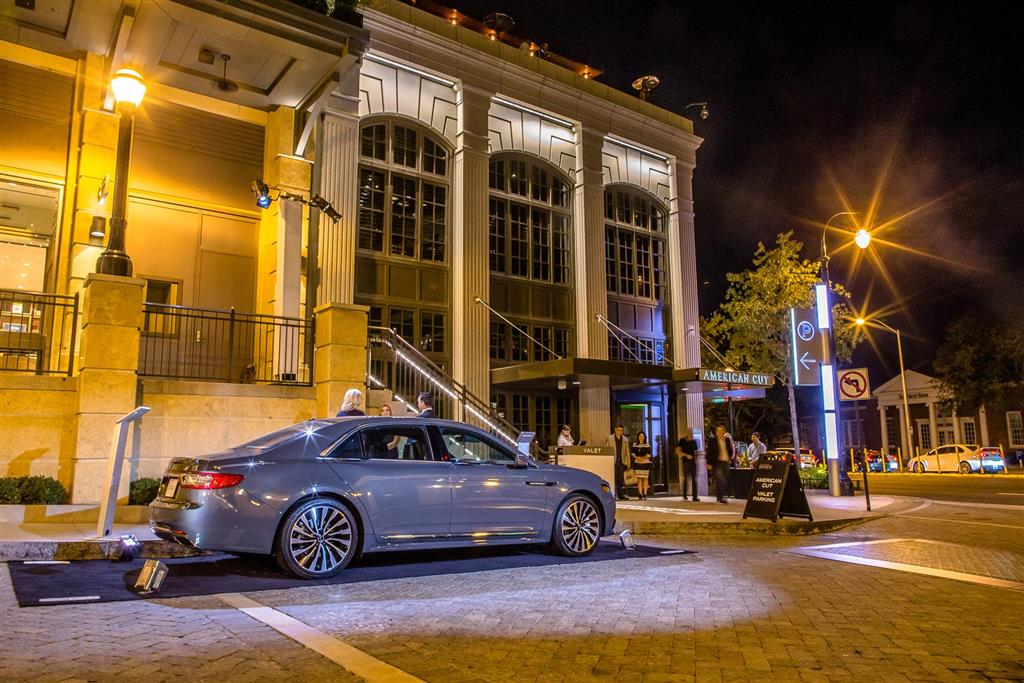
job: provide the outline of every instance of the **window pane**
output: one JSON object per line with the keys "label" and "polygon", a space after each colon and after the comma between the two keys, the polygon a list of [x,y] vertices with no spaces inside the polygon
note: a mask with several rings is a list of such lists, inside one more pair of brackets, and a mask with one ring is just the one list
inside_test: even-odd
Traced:
{"label": "window pane", "polygon": [[421,258],[425,260],[440,262],[445,259],[446,207],[446,196],[447,192],[445,187],[423,182],[422,187],[423,191],[422,218],[421,222],[422,228]]}
{"label": "window pane", "polygon": [[661,301],[666,300],[666,295],[664,283],[666,278],[664,252],[664,242],[657,239],[651,239],[652,255],[653,281],[654,282],[653,295],[654,299]]}
{"label": "window pane", "polygon": [[509,452],[473,433],[453,428],[442,428],[441,432],[445,446],[450,457],[458,461],[469,462],[508,464],[514,463],[516,457]]}
{"label": "window pane", "polygon": [[510,275],[529,277],[529,211],[528,207],[511,203],[510,208]]}
{"label": "window pane", "polygon": [[616,256],[617,250],[616,244],[617,238],[615,229],[611,227],[606,227],[605,246],[606,274],[606,287],[608,292],[617,292],[617,260]]}
{"label": "window pane", "polygon": [[615,214],[614,192],[610,191],[606,191],[604,196],[605,202],[604,214],[606,219],[610,220],[614,220]]}
{"label": "window pane", "polygon": [[389,312],[389,327],[395,331],[401,337],[411,344],[415,343],[414,337],[415,331],[414,323],[415,317],[414,311],[403,309],[392,308]]}
{"label": "window pane", "polygon": [[572,355],[569,342],[570,336],[569,330],[565,328],[554,328],[554,343],[553,350],[560,357],[565,358]]}
{"label": "window pane", "polygon": [[537,396],[534,401],[535,405],[534,413],[535,421],[535,430],[538,436],[538,439],[549,443],[556,430],[554,425],[552,409],[552,401],[551,397],[545,396]]}
{"label": "window pane", "polygon": [[527,395],[515,394],[512,397],[511,421],[516,428],[520,430],[525,430],[529,429],[529,400]]}
{"label": "window pane", "polygon": [[489,166],[489,188],[505,192],[506,190],[505,160],[491,160]]}
{"label": "window pane", "polygon": [[572,409],[573,403],[571,398],[563,396],[559,396],[555,402],[555,407],[556,427],[562,425],[572,423]]}
{"label": "window pane", "polygon": [[650,219],[649,205],[647,199],[640,197],[634,199],[634,224],[638,227],[644,229],[649,229]]}
{"label": "window pane", "polygon": [[411,257],[415,256],[416,228],[416,181],[393,174],[392,179],[391,238],[391,254]]}
{"label": "window pane", "polygon": [[426,433],[422,428],[412,427],[395,426],[366,429],[361,432],[363,440],[363,447],[366,457],[373,459],[398,459],[403,460],[426,461],[432,460],[431,453]]}
{"label": "window pane", "polygon": [[526,162],[521,160],[509,160],[509,192],[522,196],[527,196],[527,169]]}
{"label": "window pane", "polygon": [[490,359],[502,361],[506,360],[506,343],[507,327],[505,323],[500,321],[490,321]]}
{"label": "window pane", "polygon": [[616,192],[617,204],[617,213],[616,220],[621,223],[632,224],[632,220],[631,199],[630,195],[622,192]]}
{"label": "window pane", "polygon": [[530,342],[524,333],[515,327],[511,327],[511,360],[516,361],[529,361],[529,354]]}
{"label": "window pane", "polygon": [[635,240],[636,248],[637,295],[646,298],[650,298],[652,294],[651,258],[650,247],[650,239],[645,236],[637,235]]}
{"label": "window pane", "polygon": [[624,230],[618,232],[619,252],[619,293],[631,295],[635,294],[634,254],[633,251],[633,238],[631,232]]}
{"label": "window pane", "polygon": [[363,450],[360,435],[356,434],[347,438],[329,453],[327,457],[334,458],[363,458]]}
{"label": "window pane", "polygon": [[531,173],[531,196],[533,200],[546,203],[549,201],[549,192],[548,175],[546,170],[538,166],[532,166]]}
{"label": "window pane", "polygon": [[393,151],[393,162],[407,167],[416,168],[417,148],[417,134],[414,129],[396,125],[394,128]]}
{"label": "window pane", "polygon": [[422,311],[420,315],[421,323],[420,350],[425,353],[445,353],[444,317],[444,313]]}
{"label": "window pane", "polygon": [[553,217],[553,243],[552,247],[553,273],[553,282],[558,283],[569,283],[569,245],[568,216],[556,213]]}
{"label": "window pane", "polygon": [[543,326],[533,326],[532,336],[540,343],[533,344],[533,361],[545,361],[553,358],[550,352],[545,349],[550,349],[552,345],[552,328]]}
{"label": "window pane", "polygon": [[665,213],[658,208],[654,207],[651,214],[651,231],[660,232],[664,230],[665,220]]}
{"label": "window pane", "polygon": [[384,211],[385,193],[385,173],[360,168],[359,204],[358,223],[358,248],[379,252],[383,250],[385,215]]}
{"label": "window pane", "polygon": [[365,126],[361,132],[361,141],[360,152],[361,156],[381,160],[386,160],[386,124]]}
{"label": "window pane", "polygon": [[447,151],[440,145],[436,143],[428,137],[424,135],[424,147],[423,170],[428,173],[431,173],[442,176],[446,175],[447,167]]}
{"label": "window pane", "polygon": [[370,306],[368,313],[368,325],[372,327],[382,327],[384,323],[383,310],[382,306]]}
{"label": "window pane", "polygon": [[532,209],[532,277],[536,280],[548,280],[550,276],[550,229],[549,225],[550,213],[544,210]]}
{"label": "window pane", "polygon": [[490,272],[506,273],[506,243],[508,231],[507,222],[507,205],[505,201],[499,199],[491,198],[489,202],[489,233],[490,239],[489,246]]}
{"label": "window pane", "polygon": [[610,332],[609,333],[608,338],[609,360],[616,361],[622,360],[622,345],[616,336]]}
{"label": "window pane", "polygon": [[568,185],[558,177],[553,175],[551,184],[552,190],[552,205],[559,207],[566,207],[568,204]]}
{"label": "window pane", "polygon": [[1024,444],[1024,420],[1020,411],[1010,411],[1006,412],[1010,444],[1016,446]]}

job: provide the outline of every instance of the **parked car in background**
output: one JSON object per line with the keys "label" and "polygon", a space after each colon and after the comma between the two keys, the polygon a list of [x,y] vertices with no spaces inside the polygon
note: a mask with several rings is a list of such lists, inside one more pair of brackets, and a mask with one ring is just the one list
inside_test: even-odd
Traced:
{"label": "parked car in background", "polygon": [[[799,468],[804,469],[813,467],[818,464],[818,459],[814,452],[809,448],[801,447],[800,451]],[[792,456],[794,453],[794,447],[781,447],[773,449],[774,452],[790,454]]]}
{"label": "parked car in background", "polygon": [[855,459],[856,465],[855,470],[859,471],[863,469],[862,464],[862,457],[867,460],[869,472],[895,472],[899,470],[899,465],[898,456],[892,453],[883,455],[880,451],[873,449],[865,449],[863,456],[857,452]]}
{"label": "parked car in background", "polygon": [[343,417],[312,420],[271,433],[223,452],[174,459],[167,468],[157,498],[150,504],[151,526],[157,537],[206,550],[274,555],[282,568],[304,579],[333,577],[360,553],[489,545],[548,543],[554,552],[570,556],[588,555],[602,536],[612,534],[616,507],[609,483],[589,472],[562,466],[540,464],[484,431],[459,422],[413,417]]}
{"label": "parked car in background", "polygon": [[979,449],[976,445],[954,444],[948,444],[931,450],[924,454],[912,457],[908,462],[907,466],[910,471],[919,473],[928,472],[959,472],[965,474],[976,472],[992,473],[1005,472],[1005,463],[998,448],[987,448]]}

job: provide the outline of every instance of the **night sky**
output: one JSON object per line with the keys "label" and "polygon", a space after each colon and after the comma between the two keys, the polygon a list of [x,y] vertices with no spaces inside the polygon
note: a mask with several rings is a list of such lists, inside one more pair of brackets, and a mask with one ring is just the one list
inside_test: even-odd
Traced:
{"label": "night sky", "polygon": [[[563,0],[550,2],[461,2],[453,8],[479,19],[496,10],[512,15],[517,24],[511,33],[549,46],[555,52],[604,70],[598,81],[629,92],[634,78],[652,73],[662,80],[651,101],[681,114],[686,103],[707,99],[712,115],[702,122],[691,109],[696,134],[705,140],[698,152],[695,182],[697,248],[702,314],[709,314],[724,299],[726,273],[748,268],[758,241],[773,242],[777,233],[792,229],[810,259],[819,257],[821,227],[829,216],[843,210],[859,211],[863,222],[874,205],[875,236],[914,251],[874,242],[873,248],[888,277],[868,258],[853,270],[854,249],[836,250],[851,237],[829,231],[833,278],[847,283],[855,303],[904,331],[907,366],[927,373],[948,321],[967,314],[994,321],[1024,318],[1024,151],[1021,108],[1013,104],[1024,84],[1019,24],[1002,3],[655,2],[643,3]],[[853,360],[871,366],[875,386],[898,371],[894,339],[884,331],[874,335],[881,357],[865,342]],[[850,226],[842,216],[833,225]]]}

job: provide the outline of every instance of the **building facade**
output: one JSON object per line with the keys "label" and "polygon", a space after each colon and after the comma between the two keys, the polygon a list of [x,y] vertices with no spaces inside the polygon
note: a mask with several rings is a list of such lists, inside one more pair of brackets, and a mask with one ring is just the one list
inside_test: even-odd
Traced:
{"label": "building facade", "polygon": [[[325,17],[287,0],[94,0],[89,3],[54,3],[55,12],[16,7],[2,21],[0,109],[4,117],[0,180],[6,210],[0,240],[5,265],[0,289],[73,296],[85,290],[109,237],[110,196],[115,177],[118,120],[107,84],[115,70],[130,65],[144,75],[149,90],[136,116],[127,205],[127,246],[143,305],[134,403],[163,401],[164,423],[136,445],[158,466],[181,427],[217,446],[297,417],[332,414],[342,384],[303,328],[285,329],[281,320],[310,320],[326,308],[363,318],[370,331],[390,329],[462,392],[479,398],[516,428],[553,441],[559,423],[573,423],[576,436],[599,444],[619,420],[668,447],[682,428],[703,426],[702,398],[630,367],[700,367],[692,182],[699,144],[690,120],[594,81],[597,71],[544,51],[530,41],[495,33],[466,17],[389,0],[362,4],[361,15]],[[0,348],[8,370],[66,368],[65,385],[81,374],[84,309],[79,309],[36,355]],[[7,404],[22,406],[3,418],[8,434],[22,428],[54,400],[68,414],[83,415],[82,398],[52,397],[69,386],[32,388],[23,377],[4,384]],[[53,452],[24,466],[25,472],[66,475],[79,435],[46,436]],[[216,334],[194,310],[252,322],[251,339],[233,335],[222,351],[209,351]],[[238,410],[219,403],[226,427],[205,424],[204,399],[226,393]],[[263,334],[277,350],[289,344],[300,351],[287,360],[251,351]],[[529,379],[499,380],[498,372],[513,365],[539,368]],[[568,359],[599,363],[551,374],[544,364]],[[258,178],[274,201],[257,208],[250,187]],[[7,471],[26,454],[4,445]],[[18,329],[13,292],[6,310],[8,329]],[[176,358],[173,370],[158,369],[162,357]],[[321,199],[335,209],[334,218],[316,206]],[[216,378],[206,376],[213,365],[227,368]],[[202,379],[239,385],[230,391]]]}

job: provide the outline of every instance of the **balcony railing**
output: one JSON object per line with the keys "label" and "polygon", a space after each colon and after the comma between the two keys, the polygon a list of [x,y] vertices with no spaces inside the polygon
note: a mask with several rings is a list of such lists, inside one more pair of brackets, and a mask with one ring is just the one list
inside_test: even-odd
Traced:
{"label": "balcony railing", "polygon": [[0,289],[0,370],[43,374],[72,376],[74,369],[74,360],[76,353],[76,320],[78,312],[78,295],[71,296]]}
{"label": "balcony railing", "polygon": [[143,376],[237,383],[268,383],[310,386],[312,382],[312,359],[307,349],[307,340],[313,339],[313,322],[305,319],[228,311],[191,308],[173,305],[144,303],[144,326],[140,340],[139,374]]}

